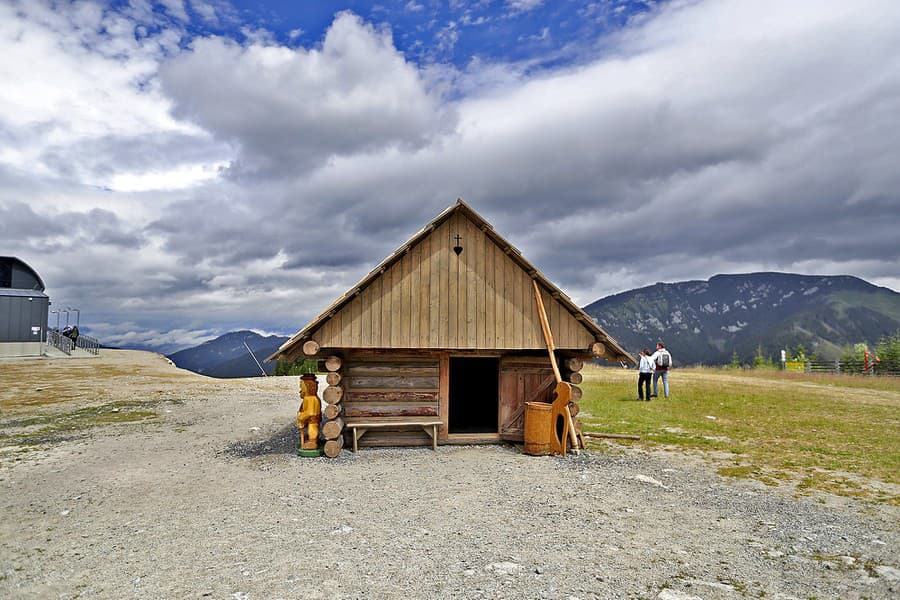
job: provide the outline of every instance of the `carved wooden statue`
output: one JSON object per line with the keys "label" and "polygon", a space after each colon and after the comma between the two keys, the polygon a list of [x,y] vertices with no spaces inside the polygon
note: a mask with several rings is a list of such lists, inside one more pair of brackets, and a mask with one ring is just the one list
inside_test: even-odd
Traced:
{"label": "carved wooden statue", "polygon": [[301,404],[297,414],[297,423],[300,433],[300,449],[305,450],[317,450],[319,442],[319,427],[321,420],[321,407],[320,400],[317,394],[318,384],[315,375],[307,374],[301,377],[300,388]]}

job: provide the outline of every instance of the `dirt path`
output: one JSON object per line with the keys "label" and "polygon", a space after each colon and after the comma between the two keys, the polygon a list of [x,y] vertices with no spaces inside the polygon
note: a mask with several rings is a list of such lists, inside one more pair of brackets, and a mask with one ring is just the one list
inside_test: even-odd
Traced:
{"label": "dirt path", "polygon": [[[334,460],[295,457],[296,432],[290,424],[296,407],[296,379],[211,380],[174,369],[160,357],[143,353],[109,352],[94,361],[37,361],[0,364],[0,512],[0,597],[5,598],[697,598],[888,598],[900,595],[899,533],[897,509],[858,503],[823,504],[815,498],[793,499],[756,484],[721,479],[697,461],[670,455],[652,454],[604,445],[578,458],[530,458],[507,446],[366,450]],[[40,402],[38,388],[49,389],[49,372],[56,373],[53,388],[95,408],[89,418],[124,414],[153,411],[158,416],[52,431],[35,451],[16,436],[26,416],[51,409],[64,420],[72,419],[74,399]]]}

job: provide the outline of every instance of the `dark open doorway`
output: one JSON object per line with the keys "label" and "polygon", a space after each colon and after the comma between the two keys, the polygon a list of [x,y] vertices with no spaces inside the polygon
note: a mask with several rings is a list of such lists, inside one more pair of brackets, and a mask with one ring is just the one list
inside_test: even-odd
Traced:
{"label": "dark open doorway", "polygon": [[499,377],[499,359],[495,358],[450,358],[449,415],[448,434],[498,433],[498,399]]}

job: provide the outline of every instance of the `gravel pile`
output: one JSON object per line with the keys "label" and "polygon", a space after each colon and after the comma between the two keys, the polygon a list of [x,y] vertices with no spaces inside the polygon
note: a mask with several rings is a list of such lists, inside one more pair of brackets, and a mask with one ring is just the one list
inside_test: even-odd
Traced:
{"label": "gravel pile", "polygon": [[365,449],[356,454],[345,451],[337,460],[296,458],[295,382],[217,385],[200,399],[165,408],[158,423],[97,428],[84,439],[60,443],[0,468],[0,598],[660,598],[900,598],[898,511],[892,507],[815,497],[795,499],[781,490],[721,478],[700,461],[676,455],[654,454],[604,444],[576,458],[528,457],[512,446],[443,446],[438,449]]}

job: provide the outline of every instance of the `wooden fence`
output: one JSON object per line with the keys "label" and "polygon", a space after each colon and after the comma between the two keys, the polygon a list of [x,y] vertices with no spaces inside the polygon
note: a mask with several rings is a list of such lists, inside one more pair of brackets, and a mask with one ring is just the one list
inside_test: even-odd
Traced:
{"label": "wooden fence", "polygon": [[870,360],[867,366],[865,360],[835,360],[833,361],[789,361],[783,365],[785,370],[812,373],[834,373],[900,376],[900,360],[884,360],[874,363]]}

